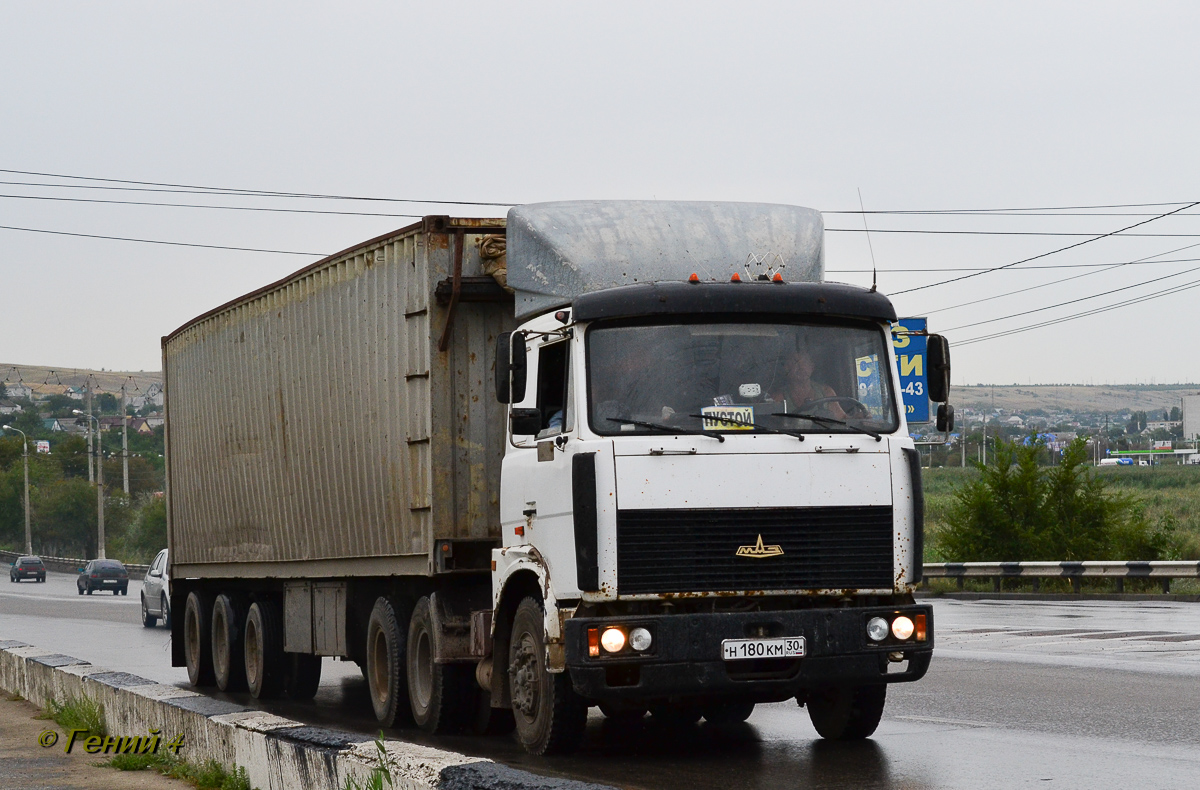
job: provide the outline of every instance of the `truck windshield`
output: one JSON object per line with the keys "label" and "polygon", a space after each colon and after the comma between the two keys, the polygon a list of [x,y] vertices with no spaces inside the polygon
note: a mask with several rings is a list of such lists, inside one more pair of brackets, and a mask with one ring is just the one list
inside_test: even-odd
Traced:
{"label": "truck windshield", "polygon": [[650,434],[671,431],[769,432],[888,433],[899,428],[888,365],[887,336],[880,326],[864,324],[745,323],[657,324],[594,326],[587,332],[589,419],[592,429],[601,435]]}

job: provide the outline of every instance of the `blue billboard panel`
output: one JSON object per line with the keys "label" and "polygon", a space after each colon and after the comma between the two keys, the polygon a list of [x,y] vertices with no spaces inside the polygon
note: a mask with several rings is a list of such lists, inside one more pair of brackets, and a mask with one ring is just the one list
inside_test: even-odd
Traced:
{"label": "blue billboard panel", "polygon": [[892,328],[892,338],[899,369],[902,400],[905,406],[907,423],[930,422],[930,402],[928,397],[926,376],[927,318],[900,318]]}

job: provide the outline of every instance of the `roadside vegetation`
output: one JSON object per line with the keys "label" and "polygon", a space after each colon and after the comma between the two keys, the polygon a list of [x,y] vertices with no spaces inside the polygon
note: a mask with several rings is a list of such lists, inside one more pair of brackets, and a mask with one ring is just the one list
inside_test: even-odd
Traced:
{"label": "roadside vegetation", "polygon": [[92,697],[69,697],[62,702],[51,700],[46,711],[42,717],[53,721],[66,731],[76,730],[86,730],[88,734],[104,737],[108,735],[103,706]]}
{"label": "roadside vegetation", "polygon": [[189,782],[199,790],[253,790],[245,768],[239,766],[232,773],[212,759],[199,764],[161,753],[155,754],[120,754],[100,764],[106,766],[125,771],[153,770],[163,775]]}
{"label": "roadside vegetation", "polygon": [[[164,749],[152,754],[130,753],[118,754],[99,764],[124,771],[154,770],[164,775],[189,782],[199,790],[252,790],[245,768],[238,767],[232,773],[213,760],[196,763],[177,757]],[[51,700],[41,718],[52,720],[67,733],[73,730],[86,730],[89,735],[104,737],[109,735],[103,705],[91,697],[72,697],[60,702]]]}
{"label": "roadside vegetation", "polygon": [[1200,468],[1194,466],[1092,467],[1081,439],[1065,451],[1057,465],[1048,465],[1050,455],[1038,443],[1004,442],[986,467],[924,469],[926,504],[926,561],[1107,560],[1200,559]]}
{"label": "roadside vegetation", "polygon": [[[88,558],[96,557],[96,489],[88,482],[87,441],[81,436],[47,431],[40,420],[18,419],[8,422],[27,432],[31,443],[40,438],[51,442],[51,454],[29,453],[31,528],[34,553],[49,556]],[[164,484],[162,453],[163,431],[161,426],[150,435],[129,434],[129,496],[124,495],[119,429],[103,432],[105,501],[106,555],[125,562],[148,563],[166,544],[165,503],[161,494]],[[21,435],[5,431],[0,437],[0,548],[12,551],[24,550],[24,483]]]}

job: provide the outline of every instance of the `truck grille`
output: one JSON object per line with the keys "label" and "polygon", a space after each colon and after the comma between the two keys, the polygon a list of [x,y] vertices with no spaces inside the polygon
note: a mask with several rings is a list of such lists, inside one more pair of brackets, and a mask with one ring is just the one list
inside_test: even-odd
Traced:
{"label": "truck grille", "polygon": [[[798,589],[893,588],[892,508],[888,506],[846,507],[683,510],[621,510],[617,515],[618,592],[622,594]],[[775,545],[783,551],[773,556],[736,556],[740,546],[756,547],[760,536],[765,551],[748,553],[770,554]]]}

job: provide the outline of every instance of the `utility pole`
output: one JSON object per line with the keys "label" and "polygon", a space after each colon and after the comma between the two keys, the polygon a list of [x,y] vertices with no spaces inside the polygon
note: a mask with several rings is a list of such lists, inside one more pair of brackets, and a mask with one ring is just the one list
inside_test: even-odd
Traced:
{"label": "utility pole", "polygon": [[104,489],[102,446],[102,436],[97,422],[96,440],[97,456],[96,460],[97,468],[97,487],[98,549],[97,559],[105,559]]}
{"label": "utility pole", "polygon": [[93,395],[90,377],[85,381],[86,395],[86,414],[88,418],[87,427],[88,479],[89,483],[94,483],[95,479],[93,463],[93,436],[92,431]]}
{"label": "utility pole", "polygon": [[122,446],[123,486],[124,493],[128,499],[130,490],[129,485],[128,442],[127,430],[128,426],[127,403],[127,384],[123,381],[121,391]]}
{"label": "utility pole", "polygon": [[25,554],[32,554],[31,535],[30,506],[29,471],[28,462],[28,439],[24,432],[9,425],[3,425],[3,429],[17,432],[22,435],[23,445],[24,489],[25,542]]}
{"label": "utility pole", "polygon": [[[96,422],[97,477],[96,489],[97,493],[97,520],[98,538],[97,559],[105,559],[104,493],[102,454],[102,438],[99,429],[99,424],[95,417],[88,415],[89,427],[92,422]],[[76,409],[72,412],[77,415],[84,415],[81,411]]]}

